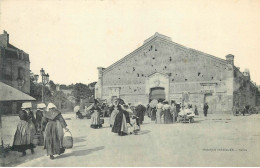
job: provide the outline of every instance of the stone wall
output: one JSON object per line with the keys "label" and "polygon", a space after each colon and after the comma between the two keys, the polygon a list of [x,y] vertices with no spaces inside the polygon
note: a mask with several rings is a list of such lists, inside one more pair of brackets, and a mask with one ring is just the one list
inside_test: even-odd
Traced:
{"label": "stone wall", "polygon": [[176,99],[173,97],[181,97],[183,92],[188,92],[190,99],[188,102],[195,104],[200,108],[202,107],[205,100],[205,94],[210,93],[219,104],[222,104],[216,106],[218,112],[224,108],[228,112],[232,107],[232,98],[233,90],[232,92],[233,68],[226,61],[203,53],[192,49],[186,48],[177,44],[161,39],[154,39],[144,44],[144,45],[113,65],[103,70],[102,86],[103,90],[102,94],[102,98],[106,99],[110,99],[111,94],[110,93],[111,87],[116,87],[120,88],[120,97],[125,99],[129,102],[134,102],[141,101],[144,103],[148,103],[148,96],[145,94],[147,77],[152,73],[157,71],[165,74],[169,74],[170,84],[170,99]]}
{"label": "stone wall", "polygon": [[172,73],[171,82],[178,82],[201,81],[220,81],[226,79],[229,71],[225,60],[218,59],[199,52],[191,49],[185,48],[166,42],[158,40],[148,43],[139,49],[130,54],[132,56],[125,59],[116,65],[109,68],[105,69],[103,73],[104,75],[103,79],[104,85],[139,84],[144,84],[146,76],[151,73],[155,71],[166,73]]}

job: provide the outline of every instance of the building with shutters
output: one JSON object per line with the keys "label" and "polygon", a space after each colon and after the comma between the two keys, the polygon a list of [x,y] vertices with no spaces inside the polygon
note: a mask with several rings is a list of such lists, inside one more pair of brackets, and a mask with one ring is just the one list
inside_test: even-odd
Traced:
{"label": "building with shutters", "polygon": [[144,41],[143,45],[113,64],[106,68],[98,67],[98,81],[95,87],[95,98],[106,99],[109,103],[115,98],[121,98],[129,103],[135,103],[140,102],[147,105],[151,100],[161,98],[169,101],[173,100],[180,103],[183,101],[193,105],[197,105],[199,111],[201,111],[205,102],[209,103],[209,113],[231,113],[233,105],[241,107],[248,105],[254,106],[256,102],[256,86],[251,80],[249,70],[242,72],[234,64],[234,56],[229,54],[223,59],[204,53],[200,51],[183,46],[172,41],[171,38],[155,32],[153,36]]}
{"label": "building with shutters", "polygon": [[[9,43],[9,35],[5,30],[2,35],[1,33],[0,36],[0,81],[27,94],[30,94],[30,65],[29,54],[26,53],[22,50],[16,47]],[[11,101],[7,102],[1,103],[1,110],[2,114],[6,114],[15,113],[19,110],[21,106],[21,102],[16,102]]]}

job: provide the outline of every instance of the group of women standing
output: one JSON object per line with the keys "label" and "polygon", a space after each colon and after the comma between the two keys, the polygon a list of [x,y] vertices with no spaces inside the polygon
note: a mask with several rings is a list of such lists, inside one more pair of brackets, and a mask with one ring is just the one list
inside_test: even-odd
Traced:
{"label": "group of women standing", "polygon": [[155,121],[156,124],[162,124],[162,123],[166,124],[170,124],[176,121],[177,119],[178,112],[180,112],[180,105],[175,103],[176,102],[171,102],[171,105],[169,105],[168,101],[165,101],[159,100],[157,105],[153,107],[149,105],[148,106],[147,110],[149,115],[151,119],[151,121]]}
{"label": "group of women standing", "polygon": [[[128,135],[128,128],[127,124],[128,124],[134,127],[133,131],[136,135],[139,130],[140,132],[140,122],[144,121],[143,120],[143,119],[134,114],[134,112],[130,109],[131,108],[122,101],[115,101],[113,106],[111,108],[112,114],[111,112],[110,123],[110,127],[112,127],[112,131],[113,133],[117,133],[120,136]],[[131,123],[131,117],[133,121],[133,124]],[[129,133],[132,134],[132,132]]]}
{"label": "group of women standing", "polygon": [[65,150],[63,147],[63,138],[64,134],[63,129],[68,132],[67,125],[61,114],[53,103],[49,103],[47,109],[46,113],[46,105],[43,103],[37,105],[36,120],[32,111],[32,105],[30,102],[22,103],[22,109],[19,113],[20,120],[17,127],[16,132],[14,136],[13,146],[13,150],[20,152],[22,152],[22,156],[26,156],[26,150],[30,148],[32,155],[34,152],[35,145],[33,145],[33,140],[37,132],[43,133],[44,137],[44,144],[43,142],[44,147],[47,151],[47,155],[49,155],[50,159],[54,159],[54,155],[58,154],[62,154]]}

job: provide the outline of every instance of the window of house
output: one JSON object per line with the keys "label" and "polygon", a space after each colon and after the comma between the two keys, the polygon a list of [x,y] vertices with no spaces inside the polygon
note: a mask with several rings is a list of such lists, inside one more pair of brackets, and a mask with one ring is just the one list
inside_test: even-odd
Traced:
{"label": "window of house", "polygon": [[12,73],[11,66],[4,65],[4,71],[5,69],[4,74],[4,79],[7,80],[12,80]]}
{"label": "window of house", "polygon": [[18,78],[21,79],[23,78],[24,73],[24,69],[21,67],[19,67],[18,70]]}

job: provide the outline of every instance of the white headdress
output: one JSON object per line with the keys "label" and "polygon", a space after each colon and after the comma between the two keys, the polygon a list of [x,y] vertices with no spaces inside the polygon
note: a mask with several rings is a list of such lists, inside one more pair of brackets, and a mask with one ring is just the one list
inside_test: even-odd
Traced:
{"label": "white headdress", "polygon": [[57,108],[56,109],[58,108],[52,103],[49,103],[47,108],[47,112],[48,111],[53,108]]}
{"label": "white headdress", "polygon": [[43,103],[39,103],[41,104],[37,104],[37,109],[41,109],[46,108],[46,105]]}
{"label": "white headdress", "polygon": [[32,106],[31,102],[27,102],[23,103],[21,108],[24,109],[28,108],[32,108]]}

